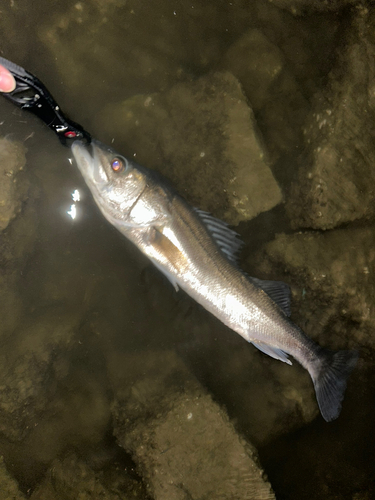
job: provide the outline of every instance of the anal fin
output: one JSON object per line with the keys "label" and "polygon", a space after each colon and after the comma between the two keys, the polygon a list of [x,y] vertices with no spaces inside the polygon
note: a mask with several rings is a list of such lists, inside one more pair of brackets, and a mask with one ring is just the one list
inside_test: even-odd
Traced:
{"label": "anal fin", "polygon": [[252,342],[254,341],[250,342],[257,348],[264,353],[273,358],[284,362],[292,366],[292,362],[288,359],[288,355],[282,350],[278,348],[273,347],[267,344],[260,342]]}
{"label": "anal fin", "polygon": [[160,264],[153,259],[150,259],[152,263],[168,280],[173,286],[176,292],[180,291],[179,290],[179,286],[178,286],[176,278],[170,273],[163,268]]}

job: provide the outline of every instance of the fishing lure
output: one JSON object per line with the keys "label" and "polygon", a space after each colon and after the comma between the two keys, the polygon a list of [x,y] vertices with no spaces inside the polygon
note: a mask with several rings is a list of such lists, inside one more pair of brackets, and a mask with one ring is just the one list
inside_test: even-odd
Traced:
{"label": "fishing lure", "polygon": [[66,117],[62,112],[59,106],[43,83],[35,76],[23,68],[4,58],[0,57],[0,64],[10,71],[16,82],[16,86],[14,90],[8,93],[4,93],[3,96],[21,109],[26,110],[31,112],[43,121],[49,128],[55,132],[64,146],[70,147],[72,142],[78,139],[87,144],[91,144],[91,135],[80,125]]}

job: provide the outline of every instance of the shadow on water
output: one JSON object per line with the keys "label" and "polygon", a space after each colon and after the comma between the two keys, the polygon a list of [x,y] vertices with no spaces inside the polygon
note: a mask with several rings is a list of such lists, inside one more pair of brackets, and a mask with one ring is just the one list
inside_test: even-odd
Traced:
{"label": "shadow on water", "polygon": [[[102,483],[103,491],[148,499],[143,474],[137,469],[134,449],[123,451],[118,422],[120,401],[134,397],[136,410],[144,407],[144,420],[150,417],[152,406],[135,377],[153,367],[154,360],[137,362],[139,356],[172,351],[178,355],[216,402],[226,409],[238,432],[257,447],[260,461],[279,500],[316,499],[369,499],[375,497],[375,439],[372,435],[375,373],[369,369],[373,350],[367,342],[358,371],[352,375],[341,417],[329,426],[318,416],[309,376],[300,367],[277,364],[237,337],[181,291],[176,293],[164,277],[101,216],[77,169],[67,161],[70,155],[38,121],[1,101],[1,133],[27,147],[22,212],[0,236],[1,290],[4,322],[0,330],[3,360],[0,385],[4,400],[0,409],[0,454],[23,492],[42,499],[51,484],[67,481],[62,469]],[[237,78],[245,77],[243,105],[253,104],[257,131],[262,133],[273,175],[283,189],[284,197],[289,196],[303,146],[302,125],[311,111],[312,96],[327,83],[327,75],[335,62],[340,36],[354,15],[352,10],[320,13],[298,18],[265,2],[213,2],[107,2],[94,2],[38,3],[30,11],[27,2],[10,2],[0,22],[5,36],[2,55],[26,67],[44,82],[68,114],[98,136],[168,174],[178,176],[171,165],[175,160],[188,168],[190,142],[186,148],[173,135],[180,108],[172,108],[176,94],[202,76],[218,70],[235,70],[227,51],[250,29],[249,43],[264,54],[250,71],[260,72],[266,56],[283,65],[283,75],[264,95],[239,71]],[[310,292],[317,301],[303,301],[305,289],[301,283],[311,278],[305,270],[270,258],[265,249],[277,234],[297,236],[285,205],[276,203],[249,221],[236,215],[237,229],[246,244],[241,257],[245,270],[256,277],[290,279],[294,303],[293,317],[314,335],[314,316],[320,332],[332,331],[323,341],[337,349],[344,340],[350,348],[354,345],[342,331],[360,331],[362,320],[345,316],[346,311],[325,318],[318,307],[332,304],[326,283]],[[225,164],[216,176],[215,165],[208,162],[191,172],[191,184],[182,193],[194,200],[211,196],[218,215],[233,214],[223,187],[229,178]],[[66,216],[76,187],[82,193],[75,222]],[[192,144],[201,140],[192,116],[187,119],[186,131]],[[146,114],[153,96],[160,94],[157,111],[151,118]],[[228,117],[206,122],[211,135]],[[364,218],[343,228],[366,229],[368,221]],[[195,188],[202,174],[212,179],[212,184]],[[204,104],[215,91],[212,80],[202,99]],[[277,104],[260,101],[270,95],[279,96]],[[122,114],[120,102],[127,100],[127,113]],[[215,162],[223,154],[213,145]],[[211,114],[204,108],[198,119]],[[165,138],[162,129],[172,122]],[[331,232],[315,231],[322,238]],[[191,106],[187,93],[185,109]],[[130,436],[136,425],[127,428]],[[271,128],[277,117],[281,123]],[[200,155],[196,149],[191,160]]]}

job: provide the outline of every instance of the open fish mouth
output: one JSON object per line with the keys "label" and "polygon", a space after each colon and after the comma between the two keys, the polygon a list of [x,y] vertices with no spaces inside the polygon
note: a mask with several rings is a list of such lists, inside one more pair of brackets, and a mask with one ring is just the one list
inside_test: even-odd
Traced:
{"label": "open fish mouth", "polygon": [[109,181],[108,177],[101,163],[99,154],[100,148],[95,142],[94,140],[88,145],[79,140],[77,140],[72,143],[71,149],[79,169],[87,183],[93,184],[98,187],[105,184]]}

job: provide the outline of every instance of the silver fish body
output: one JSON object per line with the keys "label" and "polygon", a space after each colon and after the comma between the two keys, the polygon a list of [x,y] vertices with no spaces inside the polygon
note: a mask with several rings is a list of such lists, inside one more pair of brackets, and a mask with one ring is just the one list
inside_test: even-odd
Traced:
{"label": "silver fish body", "polygon": [[343,351],[333,352],[319,346],[304,334],[301,329],[289,319],[290,309],[289,288],[283,282],[264,281],[249,277],[237,266],[236,253],[241,245],[235,232],[229,229],[224,223],[204,212],[194,209],[163,180],[153,172],[132,162],[96,140],[89,147],[76,140],[71,147],[78,166],[100,209],[107,220],[138,247],[168,278],[176,289],[181,288],[230,328],[270,356],[290,364],[289,354],[308,370],[313,381],[319,406],[323,417],[328,421],[335,419],[339,415],[348,375],[355,365],[358,354],[354,351]]}

